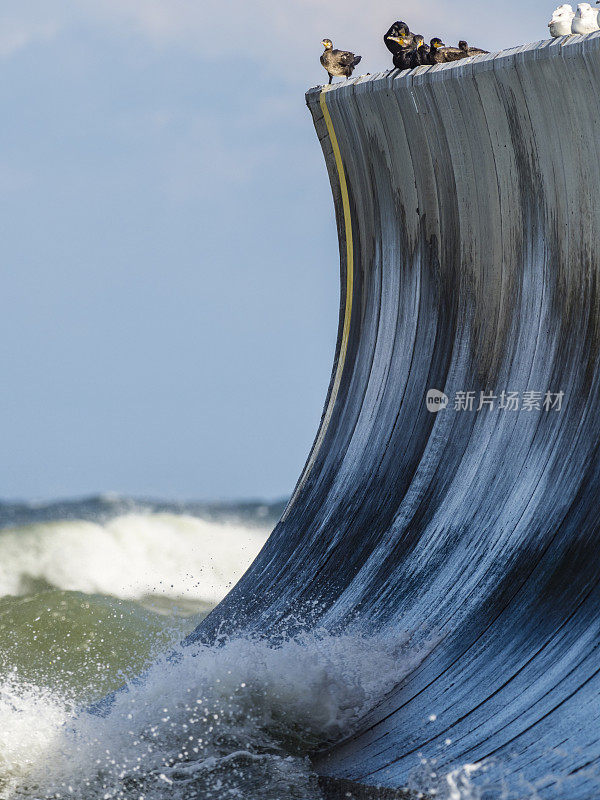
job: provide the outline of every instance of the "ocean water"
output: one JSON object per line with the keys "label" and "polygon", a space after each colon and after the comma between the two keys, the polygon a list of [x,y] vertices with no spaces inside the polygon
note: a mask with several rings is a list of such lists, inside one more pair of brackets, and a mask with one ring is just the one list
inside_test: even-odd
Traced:
{"label": "ocean water", "polygon": [[22,680],[73,693],[84,700],[121,686],[124,676],[134,676],[156,656],[194,628],[241,576],[265,542],[280,507],[259,506],[240,508],[167,507],[108,498],[96,498],[78,503],[47,506],[0,506],[0,674],[17,671]]}
{"label": "ocean water", "polygon": [[[310,753],[352,730],[365,712],[424,657],[404,639],[367,639],[357,633],[334,637],[318,630],[275,643],[256,638],[229,639],[214,646],[180,647],[180,642],[231,588],[256,556],[281,512],[283,505],[169,506],[107,497],[48,506],[0,505],[0,800],[16,798],[147,799],[172,798],[268,800],[316,800],[323,798],[309,760]],[[85,711],[93,703],[127,683],[128,690],[118,693],[109,713],[103,717]]]}

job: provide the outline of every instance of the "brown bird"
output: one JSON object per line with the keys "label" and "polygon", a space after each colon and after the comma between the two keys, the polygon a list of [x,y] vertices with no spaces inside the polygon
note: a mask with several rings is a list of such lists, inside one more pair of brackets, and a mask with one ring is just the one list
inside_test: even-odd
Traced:
{"label": "brown bird", "polygon": [[414,69],[420,66],[429,64],[429,52],[430,48],[425,44],[423,35],[418,34],[414,34],[412,50],[410,58],[410,68]]}
{"label": "brown bird", "polygon": [[469,48],[467,42],[461,40],[458,47],[447,47],[442,40],[437,37],[431,40],[429,57],[432,64],[448,63],[476,55],[487,53],[488,52],[477,48]]}
{"label": "brown bird", "polygon": [[330,39],[325,39],[321,42],[325,49],[324,53],[320,56],[320,61],[322,65],[329,74],[329,84],[331,84],[334,76],[345,77],[348,79],[352,74],[356,65],[358,65],[362,58],[361,56],[357,56],[352,52],[333,49],[333,45]]}
{"label": "brown bird", "polygon": [[[469,47],[467,41],[461,40],[458,44],[459,49],[468,54],[468,56],[475,56],[479,55],[488,54],[489,52],[479,48]],[[597,1],[600,2],[600,0]]]}

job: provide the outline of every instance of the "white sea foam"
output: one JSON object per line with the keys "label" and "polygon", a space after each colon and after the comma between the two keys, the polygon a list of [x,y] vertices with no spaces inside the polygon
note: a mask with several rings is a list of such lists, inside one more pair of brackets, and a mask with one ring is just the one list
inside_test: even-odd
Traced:
{"label": "white sea foam", "polygon": [[478,763],[466,764],[456,769],[451,771],[444,777],[449,791],[448,800],[479,800],[480,794],[472,783],[471,776],[482,768],[482,764]]}
{"label": "white sea foam", "polygon": [[0,532],[0,596],[26,594],[33,581],[42,581],[60,589],[110,595],[124,599],[133,599],[151,595],[163,595],[213,603],[220,601],[252,562],[268,536],[268,530],[249,529],[240,525],[211,522],[190,516],[161,513],[154,514],[132,513],[102,523],[72,520],[36,524]]}
{"label": "white sea foam", "polygon": [[16,672],[0,681],[0,798],[11,797],[32,770],[38,769],[43,762],[53,744],[57,742],[69,717],[69,705],[67,701],[48,690],[20,681]]}
{"label": "white sea foam", "polygon": [[351,732],[365,712],[422,660],[425,650],[418,653],[407,647],[406,641],[312,632],[276,646],[259,639],[238,638],[210,647],[180,649],[177,660],[160,659],[148,672],[143,682],[118,695],[106,718],[84,713],[73,717],[68,703],[54,696],[13,682],[0,692],[0,716],[7,739],[2,770],[1,798],[27,797],[128,798],[243,798],[249,800],[320,797],[306,755],[317,746]]}

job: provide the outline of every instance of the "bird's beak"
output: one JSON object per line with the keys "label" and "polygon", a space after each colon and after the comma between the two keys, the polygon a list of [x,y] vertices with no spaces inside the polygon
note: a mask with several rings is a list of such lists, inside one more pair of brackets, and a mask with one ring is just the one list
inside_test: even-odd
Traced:
{"label": "bird's beak", "polygon": [[405,38],[401,37],[388,36],[387,38],[388,40],[396,42],[403,46],[404,44],[404,39]]}

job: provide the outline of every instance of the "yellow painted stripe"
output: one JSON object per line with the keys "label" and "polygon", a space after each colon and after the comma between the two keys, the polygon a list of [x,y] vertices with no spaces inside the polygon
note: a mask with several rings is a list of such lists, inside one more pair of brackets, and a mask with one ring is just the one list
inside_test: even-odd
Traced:
{"label": "yellow painted stripe", "polygon": [[350,332],[353,296],[354,264],[354,255],[351,210],[346,176],[342,158],[336,134],[327,104],[326,97],[329,87],[324,87],[320,97],[320,103],[333,151],[337,169],[342,200],[345,230],[346,250],[346,287],[345,310],[341,342],[337,367],[332,389],[320,429],[309,458],[295,491],[282,518],[285,520],[307,480],[316,460],[329,426],[338,395],[346,359]]}

